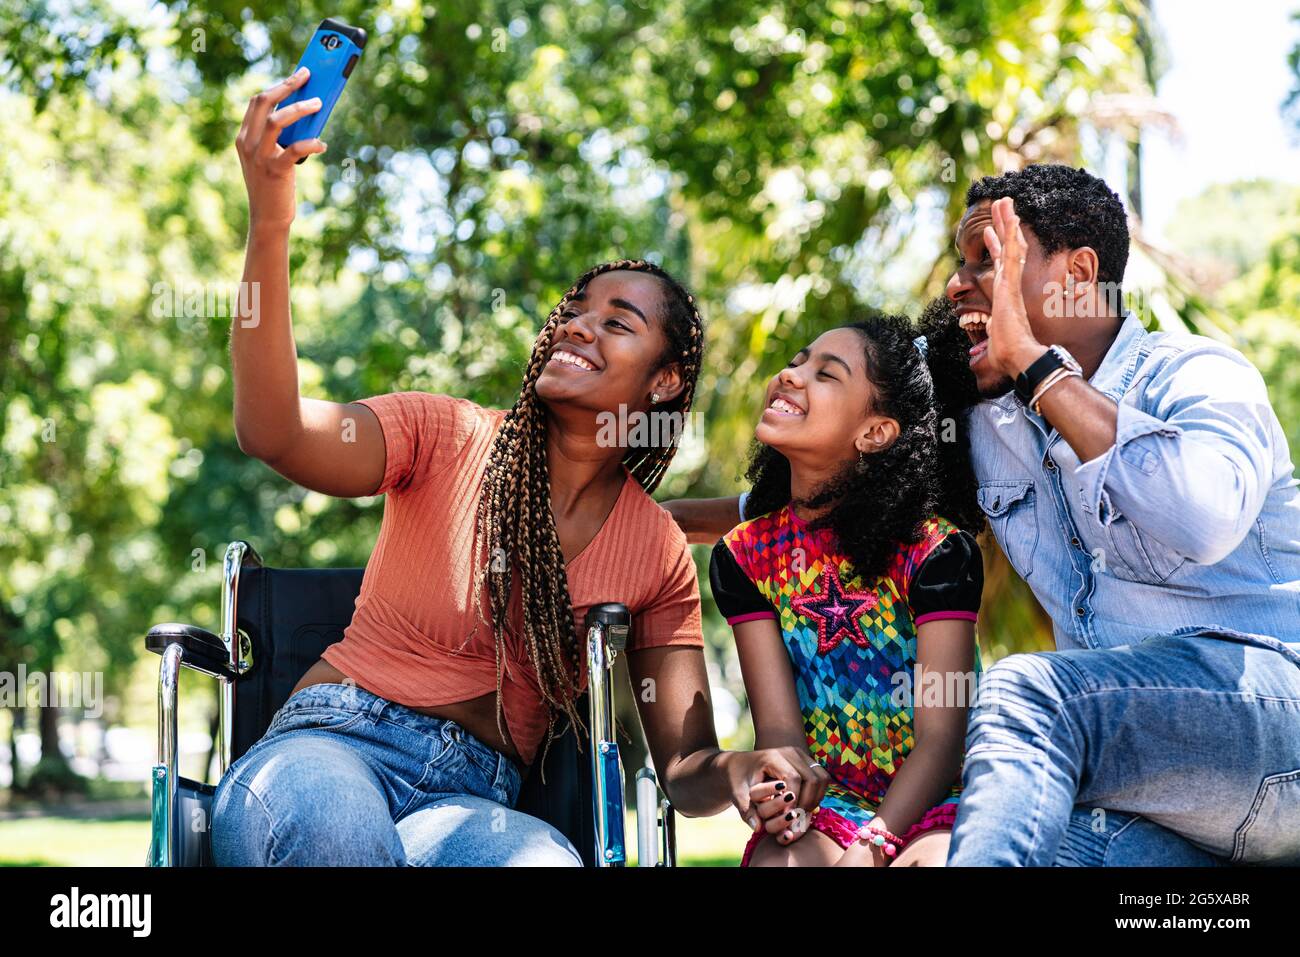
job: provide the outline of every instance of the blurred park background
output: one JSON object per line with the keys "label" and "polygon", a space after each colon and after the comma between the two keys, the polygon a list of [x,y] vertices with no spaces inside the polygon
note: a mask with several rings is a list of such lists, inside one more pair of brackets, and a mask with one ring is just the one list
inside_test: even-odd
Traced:
{"label": "blurred park background", "polygon": [[[1293,448],[1300,448],[1300,168],[1296,3],[1109,0],[705,0],[368,2],[0,0],[0,671],[102,673],[102,709],[0,705],[0,863],[143,864],[147,842],[145,780],[154,755],[157,659],[142,647],[150,623],[179,619],[217,630],[221,553],[232,538],[250,540],[273,566],[364,565],[379,525],[381,499],[334,500],[296,488],[238,450],[232,429],[227,314],[216,307],[240,280],[247,205],[232,141],[249,96],[288,73],[323,16],[365,27],[371,40],[325,133],[329,153],[302,166],[292,254],[294,318],[305,390],[340,401],[407,388],[450,393],[502,408],[513,400],[534,332],[556,299],[590,263],[623,256],[651,257],[685,280],[703,302],[709,338],[697,418],[659,498],[738,491],[761,382],[821,330],[871,308],[917,312],[952,270],[951,233],[973,178],[1040,160],[1088,166],[1127,199],[1136,236],[1126,286],[1142,294],[1147,321],[1231,340],[1263,369]],[[986,604],[980,627],[986,659],[1052,646],[1048,622],[989,541]],[[748,747],[752,734],[728,631],[708,596],[706,550],[698,551],[719,732],[727,746]],[[182,772],[203,778],[216,706],[213,681],[185,672],[182,684]],[[734,864],[746,831],[727,816],[681,824],[685,862]]]}

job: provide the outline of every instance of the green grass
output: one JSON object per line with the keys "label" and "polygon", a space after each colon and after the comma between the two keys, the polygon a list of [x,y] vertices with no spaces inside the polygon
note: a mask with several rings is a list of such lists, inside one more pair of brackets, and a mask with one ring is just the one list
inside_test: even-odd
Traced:
{"label": "green grass", "polygon": [[[750,832],[733,809],[721,814],[707,818],[687,818],[677,814],[676,823],[679,866],[704,867],[737,867]],[[636,856],[636,827],[634,815],[629,813],[625,827],[630,859],[634,864]]]}
{"label": "green grass", "polygon": [[[51,816],[0,821],[0,866],[143,866],[149,841],[149,821],[141,817],[76,818]],[[680,866],[736,866],[749,832],[734,812],[729,811],[715,817],[702,819],[677,818],[679,861]],[[630,855],[635,858],[635,820],[630,814],[626,824]]]}
{"label": "green grass", "polygon": [[76,818],[52,816],[0,821],[0,866],[143,866],[149,842],[149,820],[136,816],[93,818]]}

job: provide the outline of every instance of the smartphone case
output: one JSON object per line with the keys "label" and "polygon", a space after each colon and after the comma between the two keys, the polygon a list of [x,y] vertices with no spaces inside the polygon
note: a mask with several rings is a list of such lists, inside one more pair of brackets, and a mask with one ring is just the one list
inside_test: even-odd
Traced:
{"label": "smartphone case", "polygon": [[326,18],[318,27],[299,62],[299,67],[306,66],[310,71],[308,82],[280,103],[281,109],[299,101],[319,97],[322,103],[320,110],[295,122],[283,130],[277,140],[281,147],[287,147],[295,142],[319,137],[344,87],[364,48],[367,38],[364,29],[352,27],[337,20]]}

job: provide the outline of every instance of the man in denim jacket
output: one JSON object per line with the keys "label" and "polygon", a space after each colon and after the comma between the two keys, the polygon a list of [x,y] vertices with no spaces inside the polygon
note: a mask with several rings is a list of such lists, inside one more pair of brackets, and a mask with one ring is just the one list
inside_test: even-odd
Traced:
{"label": "man in denim jacket", "polygon": [[[1300,863],[1300,493],[1288,447],[1258,371],[1234,349],[1198,335],[1149,332],[1119,305],[1129,242],[1124,206],[1100,179],[1066,166],[1034,166],[974,184],[956,238],[962,260],[946,291],[972,343],[970,364],[983,398],[968,421],[980,502],[1002,548],[1053,620],[1058,651],[1008,656],[984,674],[970,722],[963,794],[948,860],[952,865],[1208,865],[1232,862]],[[738,501],[730,498],[665,503],[693,543],[714,541],[736,522]],[[1024,400],[1014,390],[1018,376],[1037,364]],[[1049,345],[1064,351],[1044,361]]]}
{"label": "man in denim jacket", "polygon": [[1118,305],[1129,240],[1123,205],[1102,180],[1064,166],[1032,166],[973,184],[956,238],[961,260],[946,292],[972,341],[971,366],[983,399],[968,422],[979,497],[1001,547],[1053,620],[1057,652],[1011,655],[987,671],[971,716],[963,793],[949,859],[951,865],[1300,863],[1300,492],[1286,442],[1259,372],[1236,350],[1208,338],[1181,333],[1149,333]]}

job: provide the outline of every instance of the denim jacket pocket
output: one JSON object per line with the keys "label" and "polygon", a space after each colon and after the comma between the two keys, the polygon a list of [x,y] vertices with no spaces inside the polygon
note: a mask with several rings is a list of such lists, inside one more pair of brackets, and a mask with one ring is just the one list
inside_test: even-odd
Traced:
{"label": "denim jacket pocket", "polygon": [[1236,832],[1232,857],[1233,864],[1300,864],[1300,784],[1300,768],[1292,771],[1270,775],[1263,779],[1249,813]]}
{"label": "denim jacket pocket", "polygon": [[1107,570],[1117,578],[1145,584],[1162,584],[1188,560],[1184,557],[1142,533],[1126,517],[1118,516],[1108,525],[1101,526],[1101,530]]}
{"label": "denim jacket pocket", "polygon": [[981,483],[978,490],[978,501],[989,520],[997,540],[1007,558],[1021,578],[1027,579],[1033,571],[1033,558],[1038,542],[1039,532],[1035,506],[1035,488],[1034,481],[996,480]]}

